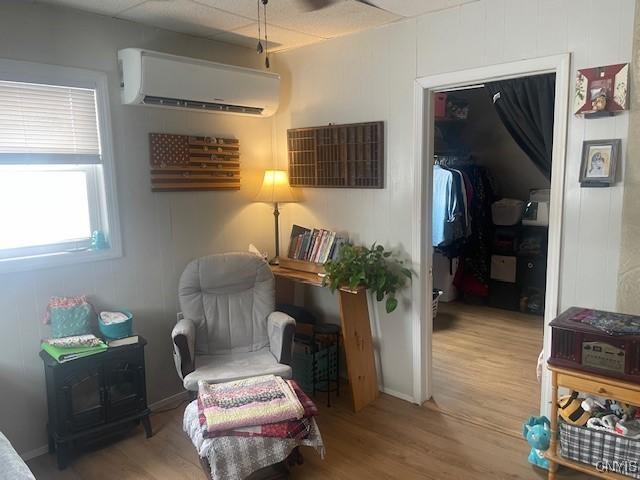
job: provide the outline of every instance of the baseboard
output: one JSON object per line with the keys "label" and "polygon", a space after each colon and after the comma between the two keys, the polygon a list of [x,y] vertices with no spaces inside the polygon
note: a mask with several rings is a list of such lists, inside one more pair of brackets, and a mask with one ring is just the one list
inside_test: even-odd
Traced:
{"label": "baseboard", "polygon": [[416,404],[416,402],[413,397],[414,396],[409,395],[384,387],[380,386],[379,389],[384,393],[389,395],[400,399],[411,403]]}
{"label": "baseboard", "polygon": [[[153,403],[149,405],[149,408],[152,412],[164,408],[174,406],[189,399],[189,391],[183,391]],[[20,455],[25,462],[31,459],[48,453],[48,445],[45,445],[21,454]]]}
{"label": "baseboard", "polygon": [[177,405],[182,402],[188,400],[189,396],[189,391],[186,390],[170,396],[153,403],[149,405],[149,409],[153,412],[153,411]]}
{"label": "baseboard", "polygon": [[29,460],[34,458],[48,453],[48,445],[44,445],[33,450],[20,454],[21,459],[26,462]]}

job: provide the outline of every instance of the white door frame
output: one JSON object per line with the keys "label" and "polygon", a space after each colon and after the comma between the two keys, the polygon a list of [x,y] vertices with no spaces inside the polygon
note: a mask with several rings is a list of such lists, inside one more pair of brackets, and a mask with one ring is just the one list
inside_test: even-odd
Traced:
{"label": "white door frame", "polygon": [[[558,313],[559,284],[565,167],[566,138],[570,76],[570,53],[563,54],[416,78],[414,89],[414,194],[412,217],[413,230],[412,247],[415,269],[418,273],[418,281],[413,282],[413,297],[416,302],[412,324],[413,342],[413,396],[416,403],[421,404],[432,397],[432,342],[433,320],[431,307],[432,275],[431,214],[431,202],[432,188],[432,171],[431,167],[433,158],[434,116],[432,93],[502,79],[549,73],[556,73],[556,81],[553,142],[551,193],[544,326],[544,346],[545,358],[549,356],[551,339],[549,323]],[[544,369],[541,393],[541,412],[547,414],[550,403],[550,377],[548,371]]]}

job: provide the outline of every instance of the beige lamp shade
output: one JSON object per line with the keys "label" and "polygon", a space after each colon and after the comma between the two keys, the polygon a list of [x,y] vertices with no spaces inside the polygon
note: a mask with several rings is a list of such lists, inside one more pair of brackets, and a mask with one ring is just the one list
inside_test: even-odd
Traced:
{"label": "beige lamp shade", "polygon": [[258,202],[278,203],[289,202],[295,202],[296,200],[289,184],[287,171],[283,170],[266,170],[264,174],[263,184],[258,194],[254,200]]}

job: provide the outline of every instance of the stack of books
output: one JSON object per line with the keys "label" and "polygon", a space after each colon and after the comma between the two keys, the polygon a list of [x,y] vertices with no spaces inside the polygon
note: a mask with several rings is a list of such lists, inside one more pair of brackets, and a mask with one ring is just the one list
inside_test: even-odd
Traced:
{"label": "stack of books", "polygon": [[103,340],[91,334],[87,334],[58,338],[52,338],[43,340],[40,347],[45,351],[59,363],[64,363],[104,352],[109,348],[119,347],[139,343],[139,335],[134,335],[118,339],[107,340]]}
{"label": "stack of books", "polygon": [[347,242],[346,236],[340,235],[335,232],[323,229],[310,229],[297,225],[293,225],[291,235],[288,257],[293,259],[323,264],[330,260],[337,259],[343,245]]}

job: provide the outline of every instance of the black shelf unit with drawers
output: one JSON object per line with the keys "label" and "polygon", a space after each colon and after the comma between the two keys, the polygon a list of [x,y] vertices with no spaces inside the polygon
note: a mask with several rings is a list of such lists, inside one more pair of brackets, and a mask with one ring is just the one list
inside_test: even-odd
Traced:
{"label": "black shelf unit with drawers", "polygon": [[544,315],[544,301],[546,289],[546,273],[548,228],[544,226],[515,225],[495,227],[492,254],[512,258],[515,266],[515,276],[511,282],[491,279],[489,289],[489,305],[499,308],[515,310],[538,315]]}

